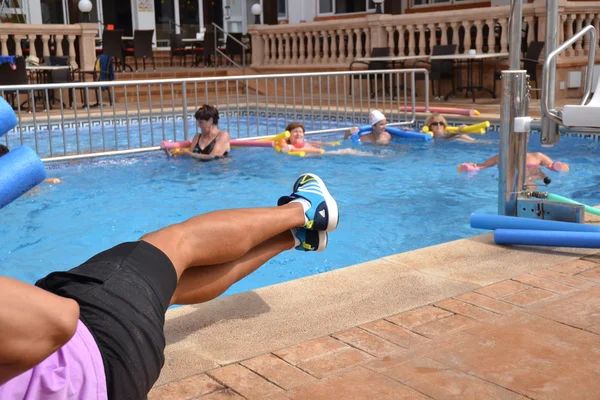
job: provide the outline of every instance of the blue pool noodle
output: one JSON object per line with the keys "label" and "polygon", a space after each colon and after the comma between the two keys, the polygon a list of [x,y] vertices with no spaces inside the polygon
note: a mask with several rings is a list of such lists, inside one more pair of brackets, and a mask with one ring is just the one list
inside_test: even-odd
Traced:
{"label": "blue pool noodle", "polygon": [[589,224],[555,221],[518,217],[495,215],[481,214],[473,213],[471,216],[471,228],[492,230],[499,229],[520,229],[542,231],[560,231],[583,232],[600,232],[600,226],[588,225]]}
{"label": "blue pool noodle", "polygon": [[0,97],[0,137],[7,133],[17,125],[17,118],[15,113],[11,106],[6,101],[3,97]]}
{"label": "blue pool noodle", "polygon": [[[432,140],[432,135],[419,132],[409,131],[404,130],[394,127],[386,127],[386,131],[393,137],[400,138],[408,138],[421,139],[427,141]],[[358,133],[354,133],[351,137],[353,142],[356,144],[360,144],[359,137],[368,134],[372,131],[372,127],[368,125],[364,125],[359,128]]]}
{"label": "blue pool noodle", "polygon": [[12,150],[0,158],[0,208],[2,208],[41,182],[46,178],[46,171],[42,162],[35,152],[26,146],[21,146]]}
{"label": "blue pool noodle", "polygon": [[562,247],[585,248],[600,248],[600,232],[576,232],[554,231],[526,230],[504,229],[497,229],[494,233],[494,239],[496,244],[509,245],[526,245],[543,246]]}

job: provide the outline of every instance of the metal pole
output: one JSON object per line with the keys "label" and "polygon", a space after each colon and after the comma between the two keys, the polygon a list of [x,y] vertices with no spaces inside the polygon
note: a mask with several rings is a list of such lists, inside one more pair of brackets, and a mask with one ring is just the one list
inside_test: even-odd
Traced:
{"label": "metal pole", "polygon": [[522,4],[521,0],[511,0],[511,13],[509,23],[510,23],[509,30],[509,70],[520,70],[521,48],[522,26]]}
{"label": "metal pole", "polygon": [[527,112],[528,96],[526,89],[526,70],[514,71],[502,71],[502,88],[500,116],[500,125],[499,180],[498,215],[517,216],[517,195],[523,188],[526,168],[525,163],[527,133],[514,134],[514,117],[522,116]]}
{"label": "metal pole", "polygon": [[[559,0],[547,0],[546,26],[545,45],[545,54],[551,54],[557,47],[557,37],[559,28],[558,19],[558,6]],[[540,140],[543,146],[551,147],[560,140],[559,132],[559,128],[558,124],[550,119],[542,112],[542,128]],[[555,91],[556,86],[555,82],[556,64],[556,57],[550,63],[547,76],[549,82],[544,82],[542,88],[541,99],[547,99],[547,104],[549,109],[554,109],[555,105]]]}

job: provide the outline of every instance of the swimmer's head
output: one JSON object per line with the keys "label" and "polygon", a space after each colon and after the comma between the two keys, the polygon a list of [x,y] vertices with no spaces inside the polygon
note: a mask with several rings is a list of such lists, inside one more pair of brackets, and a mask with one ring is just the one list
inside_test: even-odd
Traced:
{"label": "swimmer's head", "polygon": [[299,122],[291,122],[285,129],[290,132],[290,136],[288,142],[293,145],[302,144],[301,148],[304,142],[305,128],[303,124]]}
{"label": "swimmer's head", "polygon": [[384,114],[378,110],[372,110],[369,114],[369,123],[372,127],[375,132],[376,130],[379,134],[385,130],[387,122]]}
{"label": "swimmer's head", "polygon": [[441,114],[436,112],[437,113],[433,113],[426,119],[425,124],[429,129],[430,132],[435,136],[444,135],[447,126],[447,122]]}

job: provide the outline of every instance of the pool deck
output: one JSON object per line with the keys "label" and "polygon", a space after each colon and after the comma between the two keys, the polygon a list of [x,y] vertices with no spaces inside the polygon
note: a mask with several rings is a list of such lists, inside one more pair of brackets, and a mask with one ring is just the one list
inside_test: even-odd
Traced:
{"label": "pool deck", "polygon": [[[580,249],[494,245],[491,232],[472,237],[386,257],[362,264],[218,299],[201,305],[181,307],[168,312],[165,331],[167,339],[166,362],[159,380],[150,394],[149,399],[430,399],[582,399],[600,398],[600,252],[596,249]],[[600,218],[590,217],[589,223],[598,223]]]}

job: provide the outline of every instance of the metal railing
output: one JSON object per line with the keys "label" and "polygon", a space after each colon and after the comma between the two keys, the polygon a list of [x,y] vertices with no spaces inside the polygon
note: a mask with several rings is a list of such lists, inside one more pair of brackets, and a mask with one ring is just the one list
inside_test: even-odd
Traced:
{"label": "metal railing", "polygon": [[[424,78],[421,85],[425,94],[429,92],[429,73],[423,68],[371,71],[349,71],[176,79],[71,83],[40,85],[0,86],[0,94],[15,104],[19,124],[0,140],[10,147],[28,145],[46,160],[67,159],[155,150],[162,140],[178,141],[191,138],[198,130],[192,113],[202,104],[217,105],[221,115],[220,128],[231,133],[232,138],[260,137],[282,132],[290,121],[299,121],[306,125],[308,134],[339,132],[366,122],[369,109],[379,109],[386,114],[391,125],[406,125],[415,123],[415,111],[417,78]],[[75,104],[86,103],[83,108],[66,108],[70,99]],[[400,112],[402,106],[411,110]],[[89,104],[97,99],[96,107]],[[428,95],[424,104],[428,108]]]}
{"label": "metal railing", "polygon": [[218,43],[218,38],[216,34],[214,36],[215,62],[216,62],[217,54],[221,55],[238,68],[242,69],[246,67],[246,50],[250,49],[248,46],[237,39],[232,35],[227,32],[222,28],[218,25],[213,22],[212,24],[215,30],[215,34],[218,30],[223,33],[226,47],[228,42],[231,43],[230,41],[234,41],[239,44],[242,48],[242,65],[237,63],[224,52],[220,50]]}

